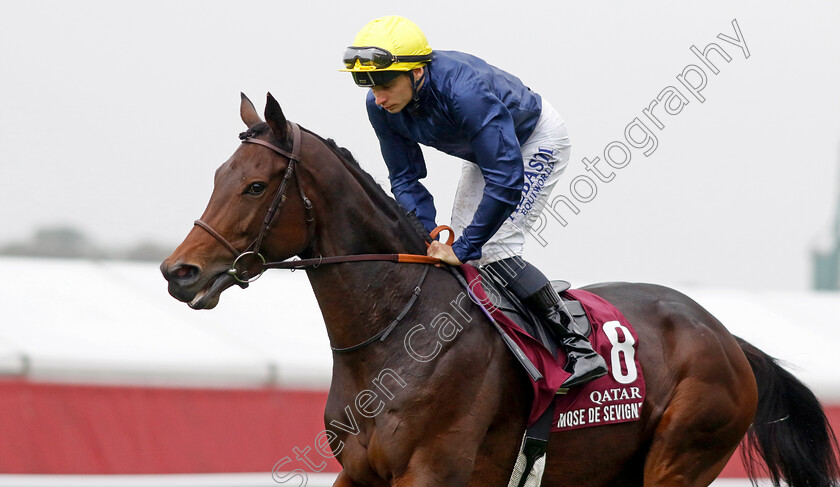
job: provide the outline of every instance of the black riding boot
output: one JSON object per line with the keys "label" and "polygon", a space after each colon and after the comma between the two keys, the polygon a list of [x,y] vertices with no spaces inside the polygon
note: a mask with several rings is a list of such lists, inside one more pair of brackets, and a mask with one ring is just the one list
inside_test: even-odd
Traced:
{"label": "black riding boot", "polygon": [[563,370],[572,374],[562,385],[563,388],[570,388],[583,384],[606,374],[607,368],[605,360],[594,351],[587,338],[576,331],[571,315],[564,303],[552,286],[548,284],[525,300],[526,305],[539,316],[559,340],[567,356],[567,362]]}

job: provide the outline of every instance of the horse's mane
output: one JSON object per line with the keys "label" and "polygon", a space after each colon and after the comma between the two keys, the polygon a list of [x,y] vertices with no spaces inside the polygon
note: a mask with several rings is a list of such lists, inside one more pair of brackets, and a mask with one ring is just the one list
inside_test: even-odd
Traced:
{"label": "horse's mane", "polygon": [[392,197],[385,191],[382,187],[368,172],[363,169],[359,163],[348,149],[338,145],[334,139],[330,138],[325,139],[319,135],[301,126],[302,130],[314,136],[326,146],[344,163],[349,167],[366,190],[376,196],[387,208],[382,208],[404,220],[424,241],[428,242],[432,241],[425,227],[416,215],[415,211],[408,212]]}

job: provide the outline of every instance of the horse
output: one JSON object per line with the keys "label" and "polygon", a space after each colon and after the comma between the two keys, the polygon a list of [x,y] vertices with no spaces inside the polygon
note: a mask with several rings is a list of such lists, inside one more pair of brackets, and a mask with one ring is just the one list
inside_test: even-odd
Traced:
{"label": "horse", "polygon": [[[239,113],[248,130],[239,135],[243,142],[216,171],[213,192],[200,220],[161,266],[170,295],[196,309],[213,309],[223,291],[234,285],[245,286],[267,268],[266,259],[282,263],[274,267],[304,268],[320,308],[333,352],[332,380],[324,413],[326,429],[320,438],[321,455],[335,457],[342,467],[334,486],[506,486],[517,458],[532,397],[529,380],[477,304],[463,299],[457,326],[434,325],[444,311],[455,315],[455,301],[465,290],[444,266],[394,259],[364,258],[373,255],[426,255],[426,243],[415,220],[366,173],[347,150],[289,121],[269,92],[262,120],[251,101],[242,93]],[[633,324],[640,338],[639,359],[645,374],[647,392],[638,421],[551,433],[542,485],[557,486],[706,486],[717,477],[741,441],[751,479],[765,469],[776,486],[782,479],[793,487],[832,486],[838,477],[837,441],[815,395],[767,354],[732,334],[706,310],[681,292],[654,284],[602,283],[583,288],[611,302]]]}

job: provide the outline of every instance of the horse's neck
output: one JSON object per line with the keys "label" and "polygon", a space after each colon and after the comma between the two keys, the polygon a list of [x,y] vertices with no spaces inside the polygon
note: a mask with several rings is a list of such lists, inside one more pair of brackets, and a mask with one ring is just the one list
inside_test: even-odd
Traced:
{"label": "horse's neck", "polygon": [[[322,178],[328,182],[329,191],[316,196],[313,205],[315,220],[315,235],[309,252],[311,257],[365,254],[424,253],[425,246],[413,227],[381,190],[363,176],[360,171],[336,160],[334,165],[323,168]],[[364,262],[332,265],[306,270],[323,315],[334,347],[347,347],[365,340],[394,319],[416,285],[422,270],[420,265],[387,262]]]}
{"label": "horse's neck", "polygon": [[310,252],[313,256],[321,255],[325,256],[379,253],[426,253],[423,241],[401,209],[376,183],[359,168],[341,160],[324,146],[321,155],[320,167],[311,173],[312,181],[306,181],[304,185],[325,188],[317,195],[313,195],[313,211],[315,215],[315,233]]}
{"label": "horse's neck", "polygon": [[363,342],[385,328],[395,319],[410,300],[422,274],[423,265],[386,262],[360,262],[325,266],[318,269],[307,270],[307,274],[321,310],[332,347],[344,348],[353,346]]}

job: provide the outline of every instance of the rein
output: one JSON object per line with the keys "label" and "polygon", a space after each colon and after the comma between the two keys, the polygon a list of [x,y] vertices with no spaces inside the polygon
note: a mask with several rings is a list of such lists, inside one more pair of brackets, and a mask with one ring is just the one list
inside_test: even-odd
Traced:
{"label": "rein", "polygon": [[[287,199],[286,194],[290,180],[295,178],[306,213],[307,229],[312,233],[311,227],[314,223],[312,203],[305,194],[295,168],[300,161],[301,129],[295,122],[289,122],[293,135],[293,147],[291,153],[268,142],[255,138],[247,132],[240,134],[241,142],[261,145],[288,159],[289,162],[280,185],[264,218],[263,224],[257,237],[244,251],[240,251],[209,224],[199,219],[194,221],[194,226],[198,226],[206,231],[235,256],[230,268],[226,273],[234,278],[240,287],[244,288],[257,279],[268,269],[288,269],[317,268],[322,265],[342,263],[377,261],[387,261],[399,263],[432,264],[441,264],[440,259],[423,255],[409,254],[362,254],[311,258],[272,262],[267,262],[264,256],[260,253],[262,241],[276,218],[280,214]],[[335,353],[345,353],[358,350],[378,340],[383,341],[411,309],[419,295],[428,271],[426,266],[408,302],[391,324],[363,342],[349,347],[342,348],[330,347]],[[236,267],[240,260],[252,255],[260,262],[260,273],[249,278],[247,269],[241,271]],[[433,239],[444,229],[449,230],[448,246],[452,244],[453,232],[449,227],[441,226],[430,232]]]}

